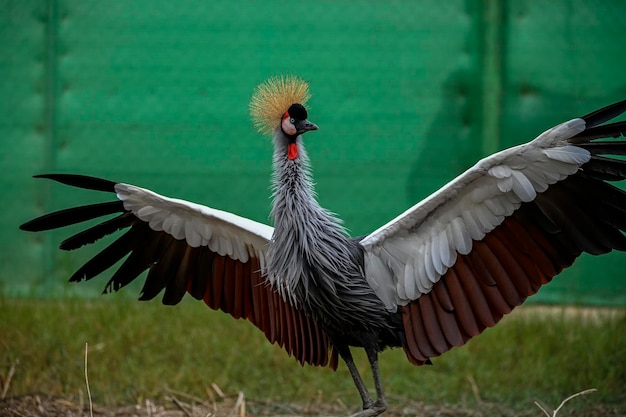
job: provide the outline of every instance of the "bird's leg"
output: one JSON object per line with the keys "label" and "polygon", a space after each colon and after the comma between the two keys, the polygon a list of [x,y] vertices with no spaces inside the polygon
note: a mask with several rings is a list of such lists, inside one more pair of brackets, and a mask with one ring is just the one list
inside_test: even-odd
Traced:
{"label": "bird's leg", "polygon": [[380,373],[378,365],[378,352],[376,348],[371,348],[366,348],[366,352],[370,363],[376,391],[377,395],[377,400],[374,404],[374,408],[381,411],[379,412],[381,413],[385,411],[387,406],[386,401],[385,394],[382,386],[382,382],[380,377]]}
{"label": "bird's leg", "polygon": [[[361,397],[364,410],[369,409],[373,406],[374,402],[369,393],[357,369],[350,351],[348,346],[338,346],[336,343],[335,346],[337,348],[340,355],[346,364],[351,375],[355,385]],[[355,414],[356,416],[361,414]]]}
{"label": "bird's leg", "polygon": [[333,344],[346,364],[362,399],[363,410],[354,414],[349,417],[373,417],[382,414],[386,409],[386,403],[380,380],[377,357],[377,351],[374,349],[367,349],[369,359],[374,377],[378,399],[374,401],[369,393],[365,384],[362,379],[354,362],[348,346],[343,345]]}

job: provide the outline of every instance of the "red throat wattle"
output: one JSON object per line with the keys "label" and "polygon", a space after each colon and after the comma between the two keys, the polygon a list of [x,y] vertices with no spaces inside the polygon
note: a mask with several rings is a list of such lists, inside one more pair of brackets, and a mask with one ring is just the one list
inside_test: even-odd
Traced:
{"label": "red throat wattle", "polygon": [[299,152],[298,147],[296,143],[289,143],[288,148],[288,152],[287,152],[289,160],[293,160],[297,158]]}

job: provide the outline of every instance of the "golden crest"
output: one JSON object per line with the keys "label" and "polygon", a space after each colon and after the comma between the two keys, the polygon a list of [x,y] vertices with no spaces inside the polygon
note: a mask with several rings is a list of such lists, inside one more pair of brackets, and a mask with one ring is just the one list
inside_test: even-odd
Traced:
{"label": "golden crest", "polygon": [[264,133],[271,134],[279,124],[284,114],[292,104],[297,103],[304,105],[310,97],[309,90],[309,83],[298,77],[291,75],[271,77],[257,86],[250,102],[249,107],[253,123],[259,132]]}

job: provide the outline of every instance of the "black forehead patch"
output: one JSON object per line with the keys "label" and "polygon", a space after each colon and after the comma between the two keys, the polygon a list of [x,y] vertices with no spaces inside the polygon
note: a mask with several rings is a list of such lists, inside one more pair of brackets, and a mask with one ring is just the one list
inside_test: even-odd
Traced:
{"label": "black forehead patch", "polygon": [[288,110],[288,114],[292,117],[299,120],[305,120],[309,117],[308,116],[307,112],[304,106],[298,103],[295,103],[290,106]]}

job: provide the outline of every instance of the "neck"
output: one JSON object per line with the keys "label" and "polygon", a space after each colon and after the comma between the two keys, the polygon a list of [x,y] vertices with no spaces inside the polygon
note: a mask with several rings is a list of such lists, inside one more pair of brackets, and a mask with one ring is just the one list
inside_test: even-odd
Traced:
{"label": "neck", "polygon": [[[295,140],[295,144],[298,148],[298,157],[290,160],[288,149],[289,143],[294,143],[279,128],[274,136],[273,181],[273,196],[272,217],[274,221],[274,234],[268,255],[267,274],[271,284],[280,291],[284,299],[290,298],[297,303],[303,300],[293,300],[294,294],[303,292],[297,290],[303,276],[307,274],[313,265],[331,262],[347,250],[348,242],[345,232],[338,219],[320,206],[316,199],[307,153],[299,136]],[[308,281],[304,280],[303,285],[308,286]]]}
{"label": "neck", "polygon": [[[273,171],[272,186],[274,201],[272,215],[275,222],[284,214],[297,214],[292,212],[299,209],[304,210],[319,209],[319,205],[315,198],[315,194],[307,152],[303,146],[301,136],[294,137],[286,135],[279,128],[274,137]],[[280,203],[287,203],[288,207],[281,207]]]}

